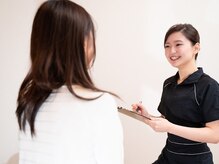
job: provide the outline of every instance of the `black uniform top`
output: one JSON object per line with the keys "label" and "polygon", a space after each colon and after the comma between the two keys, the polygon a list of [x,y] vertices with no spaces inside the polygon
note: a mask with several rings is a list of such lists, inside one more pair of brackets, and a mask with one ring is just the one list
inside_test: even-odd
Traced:
{"label": "black uniform top", "polygon": [[[202,68],[198,68],[198,70],[192,74],[186,79],[182,83],[176,84],[179,77],[178,71],[175,76],[173,76],[165,80],[163,87],[163,91],[160,103],[158,109],[161,114],[169,121],[175,124],[188,127],[204,127],[206,123],[212,121],[219,120],[219,84],[213,79],[209,76],[203,72]],[[188,151],[185,147],[181,150],[177,145],[199,145],[198,142],[191,141],[181,137],[172,134],[168,134],[169,148],[174,152],[191,154],[192,153],[198,153],[210,151],[208,147],[195,149],[195,147],[192,151],[190,146]]]}

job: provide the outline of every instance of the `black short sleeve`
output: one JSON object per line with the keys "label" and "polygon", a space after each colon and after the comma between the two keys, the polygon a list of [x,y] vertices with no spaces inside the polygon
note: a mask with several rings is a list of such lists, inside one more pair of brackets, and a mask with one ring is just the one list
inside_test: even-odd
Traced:
{"label": "black short sleeve", "polygon": [[204,91],[205,90],[202,101],[201,100],[200,108],[202,112],[204,120],[205,123],[217,120],[219,120],[219,84],[215,81],[212,78],[210,82]]}

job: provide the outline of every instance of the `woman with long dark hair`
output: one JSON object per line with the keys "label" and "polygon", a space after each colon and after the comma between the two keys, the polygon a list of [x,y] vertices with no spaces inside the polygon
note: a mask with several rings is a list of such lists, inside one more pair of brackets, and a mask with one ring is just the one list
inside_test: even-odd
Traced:
{"label": "woman with long dark hair", "polygon": [[111,95],[115,94],[99,89],[94,84],[89,74],[89,69],[93,65],[95,58],[95,41],[94,26],[90,15],[84,8],[73,2],[68,0],[50,0],[43,3],[39,8],[34,19],[32,28],[30,54],[31,60],[31,64],[30,69],[20,88],[17,102],[18,102],[16,113],[20,129],[20,137],[19,164],[33,163],[38,164],[123,164],[123,137],[121,124],[117,113],[115,101]]}

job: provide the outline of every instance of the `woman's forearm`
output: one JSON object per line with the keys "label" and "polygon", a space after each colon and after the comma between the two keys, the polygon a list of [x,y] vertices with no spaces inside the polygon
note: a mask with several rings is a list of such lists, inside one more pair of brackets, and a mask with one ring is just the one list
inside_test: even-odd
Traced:
{"label": "woman's forearm", "polygon": [[219,121],[216,121],[206,124],[206,127],[200,128],[195,128],[180,126],[175,124],[171,124],[169,129],[168,132],[175,135],[191,140],[199,142],[214,143],[219,143]]}

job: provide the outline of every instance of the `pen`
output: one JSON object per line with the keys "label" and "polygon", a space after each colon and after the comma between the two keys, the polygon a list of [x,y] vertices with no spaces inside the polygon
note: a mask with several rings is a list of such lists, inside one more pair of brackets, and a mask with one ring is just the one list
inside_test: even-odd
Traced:
{"label": "pen", "polygon": [[[141,108],[138,106],[136,110],[136,112],[141,112]],[[142,102],[143,101],[139,101],[140,105]]]}

